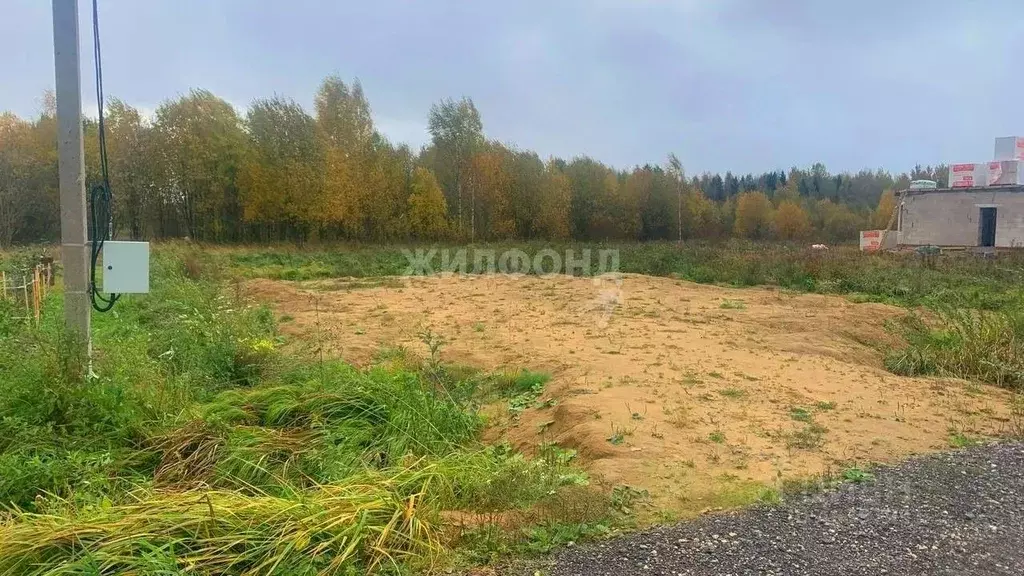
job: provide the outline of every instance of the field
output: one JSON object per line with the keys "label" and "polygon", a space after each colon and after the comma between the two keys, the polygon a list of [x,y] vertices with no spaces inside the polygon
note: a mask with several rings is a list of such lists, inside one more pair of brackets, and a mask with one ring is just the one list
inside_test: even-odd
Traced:
{"label": "field", "polygon": [[431,354],[421,335],[427,330],[445,343],[439,352],[440,360],[495,371],[522,367],[551,374],[553,380],[516,414],[495,409],[487,436],[529,453],[548,442],[576,450],[589,471],[611,485],[627,485],[650,492],[652,509],[668,517],[748,502],[785,480],[948,447],[950,433],[976,437],[996,435],[1007,418],[1008,392],[992,387],[887,374],[877,347],[892,341],[881,324],[902,314],[898,308],[877,304],[853,304],[839,297],[795,294],[773,289],[736,289],[697,285],[672,279],[627,275],[618,286],[582,278],[493,277],[411,278],[399,284],[353,288],[350,281],[279,282],[254,279],[245,286],[256,299],[269,302],[286,320],[281,332],[304,342],[320,340],[330,355],[368,366],[382,351],[425,358]]}
{"label": "field", "polygon": [[[152,295],[126,298],[112,314],[95,316],[94,377],[81,377],[85,361],[60,330],[60,290],[48,296],[39,329],[11,319],[18,303],[5,301],[0,319],[0,498],[8,507],[0,525],[0,574],[353,573],[402,573],[469,567],[638,526],[778,498],[823,482],[866,479],[871,465],[1024,432],[1024,411],[1016,394],[1024,378],[1024,320],[1017,255],[987,261],[959,254],[928,261],[909,255],[866,255],[842,249],[823,254],[785,245],[732,244],[679,246],[660,244],[591,247],[618,250],[622,276],[512,275],[490,274],[402,276],[408,262],[400,247],[224,248],[169,244],[156,249]],[[0,256],[12,271],[29,259],[24,251]],[[486,246],[535,253],[546,245]],[[583,246],[553,246],[559,253]]]}

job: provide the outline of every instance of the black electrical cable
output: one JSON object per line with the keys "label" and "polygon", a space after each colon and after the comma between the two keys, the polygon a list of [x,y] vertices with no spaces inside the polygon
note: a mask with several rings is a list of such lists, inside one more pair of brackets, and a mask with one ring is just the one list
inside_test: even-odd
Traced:
{"label": "black electrical cable", "polygon": [[104,242],[111,238],[113,214],[111,206],[112,196],[109,178],[105,133],[103,84],[98,9],[98,0],[92,0],[93,14],[94,53],[98,115],[99,152],[102,181],[91,189],[90,200],[91,234],[92,238],[90,262],[91,266],[89,292],[94,309],[100,312],[110,311],[119,298],[119,294],[104,295],[99,293],[96,282],[96,270]]}

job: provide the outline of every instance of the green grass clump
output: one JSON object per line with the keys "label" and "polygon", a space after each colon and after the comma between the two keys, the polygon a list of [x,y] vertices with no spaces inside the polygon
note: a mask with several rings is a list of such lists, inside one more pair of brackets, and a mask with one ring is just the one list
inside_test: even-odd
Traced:
{"label": "green grass clump", "polygon": [[409,456],[446,456],[474,442],[481,423],[478,416],[453,400],[424,386],[418,374],[377,369],[363,372],[334,361],[313,372],[323,377],[307,381],[305,371],[283,375],[282,380],[294,383],[226,391],[198,408],[201,425],[194,431],[177,432],[163,454],[184,454],[193,460],[201,445],[210,454],[210,465],[196,469],[186,462],[171,461],[161,468],[161,472],[187,468],[189,473],[162,474],[166,478],[184,477],[207,480],[211,477],[270,490],[274,485],[303,485],[337,481],[368,467],[381,469],[396,465]]}
{"label": "green grass clump", "polygon": [[961,431],[950,431],[948,439],[949,446],[952,448],[963,448],[972,446],[978,444],[979,440]]}
{"label": "green grass clump", "polygon": [[808,450],[813,450],[819,448],[823,445],[825,440],[824,436],[828,429],[816,423],[812,420],[802,428],[794,431],[789,434],[787,440],[787,446],[791,448],[796,448]]}
{"label": "green grass clump", "polygon": [[475,385],[475,394],[484,399],[508,398],[508,409],[513,418],[517,418],[524,410],[535,405],[550,378],[549,374],[524,370],[504,370],[485,376]]}
{"label": "green grass clump", "polygon": [[520,369],[516,370],[503,370],[489,376],[487,384],[491,391],[499,396],[515,396],[521,394],[533,393],[542,389],[550,379],[549,374]]}
{"label": "green grass clump", "polygon": [[862,483],[874,481],[874,474],[859,467],[846,468],[842,473],[842,479],[845,481],[855,483]]}
{"label": "green grass clump", "polygon": [[811,412],[805,408],[801,407],[792,407],[790,410],[790,418],[796,421],[809,423],[813,421],[813,416]]}
{"label": "green grass clump", "polygon": [[905,346],[892,351],[885,357],[885,366],[894,373],[904,375],[941,375],[981,381],[1003,387],[1018,388],[1024,383],[1024,300],[996,311],[980,311],[959,306],[955,303],[935,304],[925,317],[917,313],[911,313],[894,324],[894,329],[906,342]]}

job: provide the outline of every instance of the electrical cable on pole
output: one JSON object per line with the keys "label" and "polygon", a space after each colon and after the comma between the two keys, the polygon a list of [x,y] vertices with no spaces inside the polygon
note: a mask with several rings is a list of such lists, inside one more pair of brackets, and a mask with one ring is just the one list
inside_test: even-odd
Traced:
{"label": "electrical cable on pole", "polygon": [[95,72],[96,76],[96,90],[98,113],[98,131],[100,166],[102,181],[91,189],[90,198],[91,234],[92,238],[90,263],[89,292],[93,308],[101,313],[111,310],[119,298],[120,294],[112,294],[105,296],[99,292],[96,281],[96,269],[105,241],[110,239],[113,229],[112,193],[110,185],[105,134],[104,101],[100,33],[99,29],[98,0],[92,0]]}

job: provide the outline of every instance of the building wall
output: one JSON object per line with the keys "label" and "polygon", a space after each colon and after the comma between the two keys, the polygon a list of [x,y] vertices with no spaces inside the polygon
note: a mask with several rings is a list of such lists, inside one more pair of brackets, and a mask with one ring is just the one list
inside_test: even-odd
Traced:
{"label": "building wall", "polygon": [[941,191],[907,195],[904,199],[900,240],[902,245],[975,246],[979,244],[980,206],[993,206],[997,208],[996,219],[996,247],[1024,247],[1024,191],[1010,191]]}

